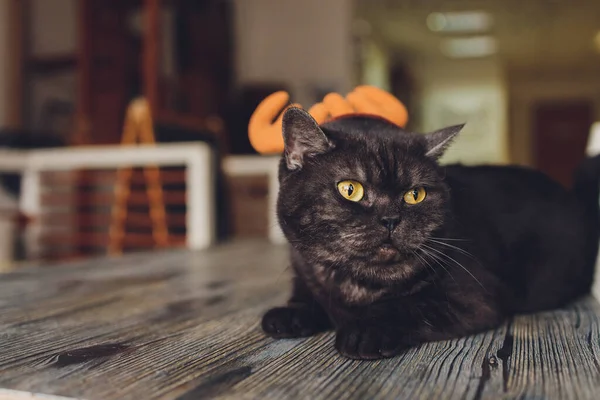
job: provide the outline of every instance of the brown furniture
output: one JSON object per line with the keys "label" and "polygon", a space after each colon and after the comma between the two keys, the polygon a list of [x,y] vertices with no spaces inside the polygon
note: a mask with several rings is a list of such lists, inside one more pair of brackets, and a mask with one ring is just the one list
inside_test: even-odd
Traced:
{"label": "brown furniture", "polygon": [[[131,100],[141,95],[147,98],[155,125],[157,141],[171,140],[173,127],[186,131],[186,140],[206,140],[207,133],[221,158],[232,151],[237,154],[250,152],[245,120],[264,96],[275,90],[282,89],[281,85],[266,83],[240,92],[236,106],[232,107],[232,3],[227,1],[179,0],[77,0],[77,44],[75,53],[27,58],[27,73],[51,74],[63,71],[76,71],[76,97],[73,102],[74,126],[68,141],[71,145],[88,144],[112,144],[120,142],[127,108]],[[267,237],[268,224],[265,216],[268,205],[264,193],[266,188],[262,177],[234,178],[221,177],[223,193],[218,201],[222,236],[245,237]],[[95,172],[81,171],[69,177],[75,187],[70,196],[77,215],[64,220],[73,225],[73,231],[82,233],[71,237],[74,254],[85,255],[92,251],[91,246],[108,244],[107,233],[88,235],[92,222],[102,219],[104,229],[107,223],[105,208],[112,205],[113,197],[107,193],[91,195],[86,188],[110,185],[110,179],[116,179],[115,171]],[[153,244],[152,227],[156,225],[148,212],[147,203],[143,211],[127,211],[126,224],[139,222],[126,236],[136,244]],[[185,204],[169,204],[184,199],[176,189],[166,194],[165,216],[167,220],[169,243],[178,243],[185,232],[180,226],[168,224],[177,221],[184,212]],[[129,208],[138,209],[150,200],[144,187],[145,176],[143,171],[133,169],[131,179],[137,182],[138,193],[128,198]],[[185,181],[184,169],[160,169],[163,186],[177,186]],[[22,10],[26,13],[28,0],[24,0]]]}
{"label": "brown furniture", "polygon": [[[31,57],[25,49],[26,83],[29,74],[48,75],[70,71],[76,74],[76,79],[72,129],[67,142],[72,145],[113,144],[120,143],[128,105],[136,97],[143,96],[147,99],[154,123],[211,136],[221,154],[227,153],[229,146],[224,119],[231,87],[231,11],[229,2],[177,0],[77,0],[77,43],[75,52]],[[90,194],[89,188],[110,184],[110,179],[131,180],[139,190],[124,201],[123,191],[117,188],[117,209],[113,224],[120,227],[126,208],[167,209],[162,213],[148,210],[128,212],[123,224],[138,223],[131,232],[114,234],[110,240],[112,252],[119,252],[117,243],[123,243],[121,235],[138,245],[179,243],[186,231],[177,226],[167,228],[156,219],[178,220],[186,198],[177,189],[166,194],[167,207],[159,207],[153,199],[164,185],[178,186],[185,182],[185,171],[180,168],[147,170],[107,171],[103,174],[85,171],[75,173],[68,177],[74,189],[69,192],[72,199],[68,201],[77,213],[66,220],[78,234],[68,239],[74,254],[85,255],[93,251],[91,247],[107,245],[106,233],[85,234],[101,218],[106,228],[106,214],[98,210],[112,206],[113,197],[106,194]],[[24,0],[19,7],[26,21],[23,31],[28,31],[32,19],[27,17],[33,0]],[[168,180],[158,184],[146,180],[159,175]],[[197,139],[188,136],[187,140],[205,140],[199,135]],[[143,184],[150,184],[154,189],[145,190]]]}
{"label": "brown furniture", "polygon": [[230,68],[229,17],[228,2],[168,0],[80,0],[80,43],[78,57],[79,90],[78,99],[78,119],[93,143],[118,143],[127,105],[136,96],[142,95],[147,99],[156,122],[173,121],[187,125],[192,124],[198,129],[213,131],[226,144],[222,124],[214,121],[223,117],[226,96],[230,88]]}
{"label": "brown furniture", "polygon": [[229,228],[230,236],[237,239],[246,238],[267,238],[269,234],[268,203],[268,176],[243,176],[227,177],[227,196],[230,202],[229,206],[230,218]]}
{"label": "brown furniture", "polygon": [[[230,35],[232,30],[230,3],[217,1],[163,0],[76,0],[76,21],[66,21],[49,16],[45,31],[51,30],[59,22],[76,24],[77,45],[74,52],[60,50],[56,53],[30,55],[33,50],[29,48],[34,0],[11,1],[16,16],[23,14],[22,39],[25,72],[23,77],[25,93],[30,91],[29,83],[35,76],[68,73],[76,73],[76,97],[72,99],[75,109],[72,144],[114,144],[119,142],[127,106],[135,97],[142,96],[148,98],[155,121],[180,122],[188,127],[192,123],[196,129],[209,130],[222,141],[224,147],[227,143],[222,122],[231,90],[232,46]],[[38,118],[32,114],[32,93],[26,93],[24,114],[29,118]]]}

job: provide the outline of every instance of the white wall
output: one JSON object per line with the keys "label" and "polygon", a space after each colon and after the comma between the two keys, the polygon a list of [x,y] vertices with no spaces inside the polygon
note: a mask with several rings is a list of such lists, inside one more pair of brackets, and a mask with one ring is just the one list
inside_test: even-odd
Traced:
{"label": "white wall", "polygon": [[77,41],[76,34],[77,0],[30,0],[31,6],[30,12],[31,18],[30,24],[31,28],[31,48],[32,54],[37,56],[48,55],[55,55],[72,54],[76,49]]}
{"label": "white wall", "polygon": [[[77,0],[31,0],[31,8],[29,12],[31,16],[29,37],[31,38],[32,56],[63,55],[73,53],[76,47],[76,8]],[[14,32],[9,31],[15,25],[10,22],[11,14],[11,2],[16,3],[17,0],[0,0],[0,128],[11,124],[11,114],[15,109],[11,96],[16,82],[12,82],[11,70],[14,66],[11,62],[12,40],[14,40]],[[57,78],[38,79],[33,84],[34,119],[39,117],[42,105],[47,98],[54,98],[73,99],[74,83],[74,76],[68,77],[61,76]],[[25,121],[26,124],[31,125],[33,121]]]}
{"label": "white wall", "polygon": [[495,60],[476,60],[421,62],[413,63],[412,68],[417,80],[418,92],[419,120],[417,124],[419,131],[428,132],[447,126],[462,123],[466,124],[461,134],[448,151],[441,161],[444,163],[459,162],[466,164],[499,164],[508,162],[507,115],[507,103],[506,82],[502,68]]}
{"label": "white wall", "polygon": [[[77,0],[31,0],[30,19],[30,52],[32,57],[59,56],[75,55],[77,49]],[[45,76],[34,77],[30,87],[31,111],[32,120],[26,122],[29,127],[36,129],[44,129],[43,122],[40,118],[46,103],[50,100],[59,100],[71,103],[75,101],[76,91],[76,80],[75,71],[66,71],[61,73]]]}
{"label": "white wall", "polygon": [[236,69],[239,84],[277,82],[285,84],[291,89],[293,99],[308,108],[314,101],[314,89],[333,90],[345,93],[353,87],[352,20],[352,0],[235,0],[235,8]]}

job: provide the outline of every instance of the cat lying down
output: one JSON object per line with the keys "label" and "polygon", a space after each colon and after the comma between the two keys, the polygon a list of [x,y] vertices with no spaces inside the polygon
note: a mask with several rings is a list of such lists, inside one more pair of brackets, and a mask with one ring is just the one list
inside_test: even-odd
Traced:
{"label": "cat lying down", "polygon": [[600,157],[586,159],[576,174],[574,189],[569,191],[539,172],[517,167],[492,167],[440,166],[437,161],[463,126],[454,126],[424,135],[408,132],[384,120],[366,116],[347,116],[319,126],[309,114],[299,108],[289,108],[283,116],[284,153],[280,166],[280,188],[277,211],[281,227],[291,246],[291,262],[294,273],[292,294],[287,306],[271,309],[262,319],[262,329],[273,338],[305,337],[329,330],[335,330],[335,348],[344,356],[357,359],[375,359],[393,356],[420,343],[450,339],[494,328],[513,314],[534,312],[560,307],[590,291],[599,239],[598,187],[600,175]]}

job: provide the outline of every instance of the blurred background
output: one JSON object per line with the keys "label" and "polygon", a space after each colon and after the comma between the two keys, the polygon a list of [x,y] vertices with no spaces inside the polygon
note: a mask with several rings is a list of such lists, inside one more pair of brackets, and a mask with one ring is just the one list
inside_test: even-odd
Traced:
{"label": "blurred background", "polygon": [[[267,173],[230,173],[223,166],[230,160],[243,162],[241,169],[250,170],[262,162],[248,142],[247,125],[252,111],[265,96],[277,90],[287,90],[294,101],[308,107],[331,91],[345,94],[358,84],[374,85],[394,93],[409,109],[409,129],[423,132],[466,121],[466,128],[443,162],[517,164],[539,168],[568,187],[572,170],[582,160],[593,124],[600,119],[600,0],[65,0],[0,0],[0,146],[11,151],[120,144],[123,140],[123,127],[130,101],[142,95],[148,102],[153,120],[153,137],[158,143],[202,142],[214,151],[216,180],[214,190],[217,237],[223,239],[269,236],[269,177]],[[54,259],[105,253],[115,221],[115,211],[136,208],[119,222],[134,244],[119,246],[126,251],[156,246],[156,218],[152,216],[152,192],[142,188],[139,195],[119,200],[114,188],[119,178],[118,171],[79,172],[63,182],[63,195],[57,195],[56,179],[41,180],[49,194],[40,201],[43,209],[68,205],[66,210],[43,220],[68,223],[69,235],[48,234],[44,242],[53,252],[28,255],[19,239],[32,221],[42,226],[41,217],[23,212],[22,174],[5,167],[0,204],[4,216],[5,260],[40,258]],[[163,225],[168,224],[169,245],[186,243],[184,168],[161,168]],[[148,176],[142,169],[133,171],[132,182],[148,187]],[[124,228],[136,214],[138,223],[131,231]],[[96,189],[104,181],[108,196]],[[70,244],[63,252],[55,251],[59,245]]]}

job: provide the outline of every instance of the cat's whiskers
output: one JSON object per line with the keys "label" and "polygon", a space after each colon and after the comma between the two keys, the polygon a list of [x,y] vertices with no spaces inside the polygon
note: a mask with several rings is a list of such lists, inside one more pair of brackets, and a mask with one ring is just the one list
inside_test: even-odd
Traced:
{"label": "cat's whiskers", "polygon": [[344,233],[340,234],[339,239],[346,241],[350,241],[354,242],[357,240],[361,240],[364,238],[364,234],[361,230],[360,232],[352,232]]}
{"label": "cat's whiskers", "polygon": [[470,275],[481,287],[485,289],[485,288],[481,282],[466,268],[460,263],[456,260],[450,256],[439,250],[427,245],[423,243],[422,246],[423,246],[447,258],[452,261]]}
{"label": "cat's whiskers", "polygon": [[356,236],[361,236],[362,234],[363,233],[352,232],[348,232],[340,235],[341,238],[348,238]]}
{"label": "cat's whiskers", "polygon": [[478,261],[475,256],[471,253],[459,247],[446,243],[430,238],[426,240],[426,241],[442,245],[460,252],[461,253],[471,258],[476,261]]}
{"label": "cat's whiskers", "polygon": [[420,247],[419,249],[423,254],[424,255],[428,257],[441,267],[456,283],[456,281],[454,277],[450,271],[445,267],[445,263],[447,266],[447,261],[432,253]]}
{"label": "cat's whiskers", "polygon": [[434,237],[432,236],[429,238],[433,239],[449,241],[460,241],[467,242],[472,240],[466,239],[454,238],[450,238]]}
{"label": "cat's whiskers", "polygon": [[424,263],[428,269],[432,271],[435,276],[437,277],[437,272],[429,262],[423,257],[416,252],[418,251],[412,251],[412,254]]}
{"label": "cat's whiskers", "polygon": [[308,225],[304,228],[299,228],[298,233],[298,235],[305,235],[311,237],[309,238],[314,238],[315,231],[321,230],[320,229],[320,228],[328,225],[328,221],[321,221],[314,224]]}

